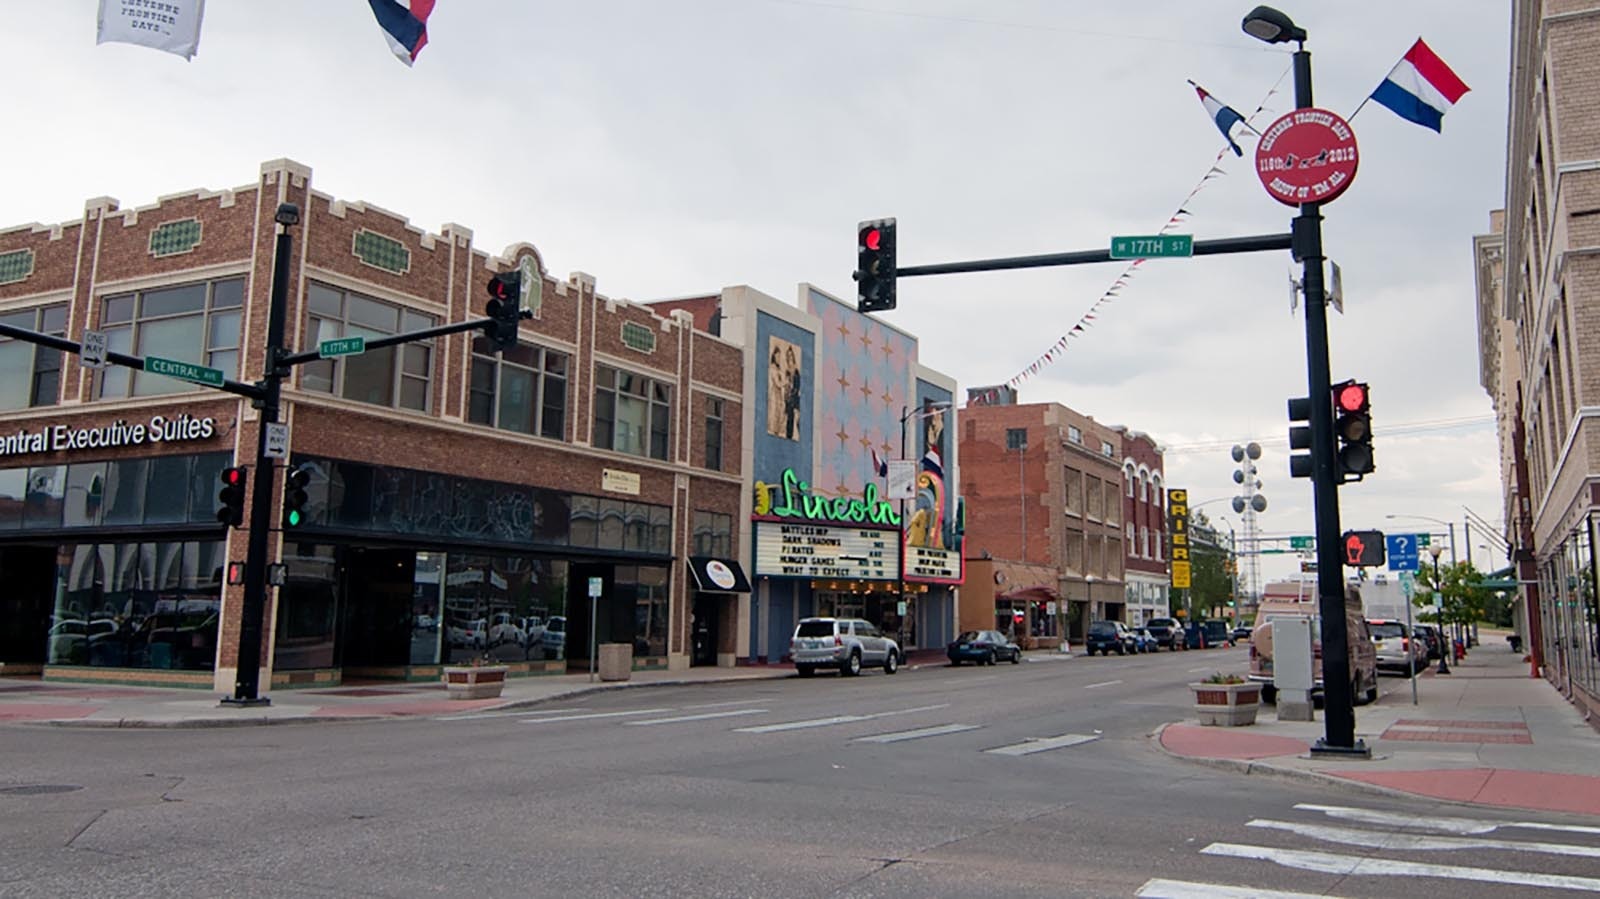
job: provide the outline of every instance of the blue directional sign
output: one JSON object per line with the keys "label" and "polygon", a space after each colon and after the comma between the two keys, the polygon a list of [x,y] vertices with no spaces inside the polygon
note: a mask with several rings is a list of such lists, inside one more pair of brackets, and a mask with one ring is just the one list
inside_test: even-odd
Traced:
{"label": "blue directional sign", "polygon": [[1417,571],[1420,566],[1419,542],[1415,534],[1391,534],[1386,536],[1387,568],[1392,571]]}

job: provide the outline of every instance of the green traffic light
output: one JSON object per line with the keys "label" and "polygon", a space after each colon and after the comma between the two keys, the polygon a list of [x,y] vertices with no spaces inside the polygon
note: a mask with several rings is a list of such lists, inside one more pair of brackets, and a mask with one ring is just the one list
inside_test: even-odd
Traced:
{"label": "green traffic light", "polygon": [[302,517],[300,510],[291,510],[287,513],[286,520],[287,525],[291,527],[296,527],[301,523]]}

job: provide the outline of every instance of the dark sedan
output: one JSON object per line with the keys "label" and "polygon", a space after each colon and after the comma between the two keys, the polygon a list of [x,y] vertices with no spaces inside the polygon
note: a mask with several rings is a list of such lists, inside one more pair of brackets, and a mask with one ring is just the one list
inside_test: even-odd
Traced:
{"label": "dark sedan", "polygon": [[1003,658],[1014,664],[1021,662],[1021,648],[998,631],[965,631],[947,646],[947,655],[952,665],[957,666],[964,662],[993,665]]}

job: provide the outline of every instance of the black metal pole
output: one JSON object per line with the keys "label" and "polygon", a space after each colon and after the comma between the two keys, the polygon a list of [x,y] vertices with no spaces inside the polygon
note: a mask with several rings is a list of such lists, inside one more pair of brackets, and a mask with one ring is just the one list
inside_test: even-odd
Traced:
{"label": "black metal pole", "polygon": [[[896,267],[896,277],[974,272],[1097,263],[1115,261],[1108,248],[1028,256]],[[1196,256],[1291,249],[1292,234],[1270,234],[1196,241],[1192,245],[1192,253]]]}
{"label": "black metal pole", "polygon": [[[898,553],[900,560],[897,575],[896,613],[900,624],[898,638],[903,636],[904,622],[898,614],[900,603],[905,601],[905,588],[904,569],[906,564],[907,542],[907,523],[905,513],[905,499],[900,497],[898,503],[900,521],[898,535],[899,542]],[[909,406],[903,406],[900,421],[900,448],[899,459],[902,469],[906,454],[907,432],[907,422],[910,415]]]}
{"label": "black metal pole", "polygon": [[1437,622],[1440,640],[1440,662],[1435,674],[1448,675],[1452,673],[1449,667],[1448,658],[1453,650],[1453,642],[1445,624],[1444,613],[1444,601],[1443,586],[1437,553],[1434,557],[1435,581],[1434,588],[1436,592],[1439,614]]}
{"label": "black metal pole", "polygon": [[249,706],[270,704],[270,699],[259,695],[263,621],[266,603],[266,583],[275,461],[267,453],[267,425],[277,423],[280,409],[283,345],[292,241],[288,229],[299,221],[299,209],[291,203],[279,205],[275,218],[280,227],[276,236],[273,277],[269,302],[261,408],[254,470],[245,572],[245,594],[241,612],[234,696],[222,700],[224,705]]}
{"label": "black metal pole", "polygon": [[[1351,680],[1338,501],[1338,480],[1336,476],[1329,354],[1324,283],[1320,204],[1306,203],[1292,223],[1293,253],[1303,265],[1303,288],[1305,300],[1308,389],[1312,402],[1313,483],[1318,565],[1318,590],[1320,611],[1325,735],[1311,748],[1312,754],[1371,755],[1364,742],[1355,740],[1354,685]],[[1311,56],[1302,43],[1293,56],[1296,109],[1313,106]]]}

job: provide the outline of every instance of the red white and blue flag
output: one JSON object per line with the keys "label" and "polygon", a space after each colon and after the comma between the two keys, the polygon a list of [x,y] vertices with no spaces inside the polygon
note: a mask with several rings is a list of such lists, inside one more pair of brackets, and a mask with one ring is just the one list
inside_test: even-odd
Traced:
{"label": "red white and blue flag", "polygon": [[888,471],[888,461],[879,455],[875,449],[870,449],[871,463],[876,476],[879,477],[887,477]]}
{"label": "red white and blue flag", "polygon": [[1242,150],[1231,136],[1231,131],[1234,126],[1245,121],[1243,116],[1231,107],[1219,101],[1190,79],[1189,82],[1195,89],[1205,109],[1225,138],[1236,156],[1242,156]]}
{"label": "red white and blue flag", "polygon": [[436,0],[368,0],[379,24],[384,32],[392,51],[401,61],[410,66],[427,42],[426,22],[434,7]]}
{"label": "red white and blue flag", "polygon": [[1419,38],[1370,97],[1408,121],[1441,132],[1442,117],[1470,88]]}

